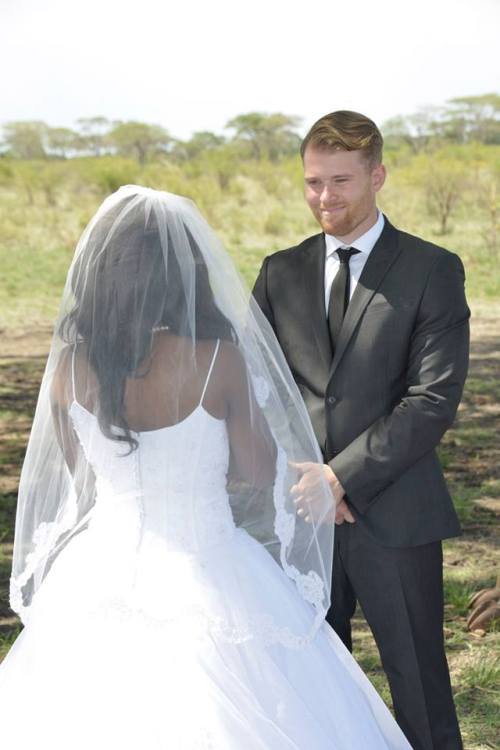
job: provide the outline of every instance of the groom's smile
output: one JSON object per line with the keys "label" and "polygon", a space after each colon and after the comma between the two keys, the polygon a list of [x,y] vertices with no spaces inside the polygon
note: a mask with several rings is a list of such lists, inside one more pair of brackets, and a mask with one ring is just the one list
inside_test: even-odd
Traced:
{"label": "groom's smile", "polygon": [[385,168],[381,165],[372,165],[360,151],[335,150],[331,151],[307,146],[304,155],[305,198],[313,214],[325,233],[333,235],[349,243],[369,229],[377,219],[376,194],[382,186],[385,179]]}

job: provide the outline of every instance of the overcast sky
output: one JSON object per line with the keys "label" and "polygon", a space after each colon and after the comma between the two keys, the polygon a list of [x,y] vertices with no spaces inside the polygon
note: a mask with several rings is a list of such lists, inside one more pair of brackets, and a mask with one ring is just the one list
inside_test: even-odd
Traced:
{"label": "overcast sky", "polygon": [[300,0],[206,0],[202,3],[189,0],[0,0],[1,66],[0,123],[20,119],[41,119],[51,125],[72,126],[77,118],[100,115],[113,119],[134,119],[163,125],[174,137],[185,138],[197,130],[221,131],[230,118],[249,111],[282,112],[302,117],[302,133],[321,115],[336,109],[352,109],[363,112],[380,123],[394,115],[411,113],[425,105],[438,105],[453,97],[500,91],[500,0]]}

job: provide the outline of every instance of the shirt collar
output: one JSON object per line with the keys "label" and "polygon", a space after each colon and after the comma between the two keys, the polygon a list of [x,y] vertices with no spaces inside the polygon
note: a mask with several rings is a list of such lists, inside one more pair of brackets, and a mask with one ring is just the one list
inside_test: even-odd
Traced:
{"label": "shirt collar", "polygon": [[[378,215],[377,220],[371,228],[361,236],[354,241],[351,246],[363,253],[369,254],[383,231],[385,221],[383,213],[378,210]],[[326,252],[326,257],[331,257],[339,247],[348,247],[345,243],[332,235],[325,234]]]}

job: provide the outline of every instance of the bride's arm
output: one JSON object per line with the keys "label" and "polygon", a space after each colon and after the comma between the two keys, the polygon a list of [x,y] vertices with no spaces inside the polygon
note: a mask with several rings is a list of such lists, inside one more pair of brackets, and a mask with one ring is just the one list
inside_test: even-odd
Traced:
{"label": "bride's arm", "polygon": [[71,390],[71,347],[66,347],[61,352],[54,374],[50,391],[50,401],[53,424],[58,443],[71,474],[74,475],[77,460],[78,440],[70,421],[69,408],[72,399]]}
{"label": "bride's arm", "polygon": [[221,354],[219,362],[219,369],[224,395],[227,405],[227,425],[233,466],[240,478],[258,488],[268,487],[274,482],[276,467],[276,445],[271,433],[265,416],[257,402],[245,362],[238,347],[225,341],[221,347]]}
{"label": "bride's arm", "polygon": [[73,398],[71,374],[71,350],[68,346],[61,353],[53,378],[50,393],[50,399],[53,424],[58,443],[69,471],[72,477],[79,504],[79,515],[83,515],[93,503],[95,492],[95,476],[93,470],[86,460],[81,447],[70,416],[69,409]]}

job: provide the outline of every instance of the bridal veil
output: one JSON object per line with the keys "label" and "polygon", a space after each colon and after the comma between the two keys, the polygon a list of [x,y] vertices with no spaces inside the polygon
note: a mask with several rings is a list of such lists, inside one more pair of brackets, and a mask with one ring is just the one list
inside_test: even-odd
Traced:
{"label": "bridal veil", "polygon": [[[281,628],[278,640],[293,647],[307,644],[323,621],[330,602],[334,526],[331,519],[332,496],[325,482],[310,499],[308,519],[297,514],[290,488],[297,482],[296,462],[322,461],[306,409],[273,332],[243,282],[223,246],[190,199],[129,184],[106,199],[82,234],[70,267],[41,387],[20,481],[11,585],[11,605],[26,624],[38,593],[58,557],[91,522],[96,508],[96,477],[76,434],[70,411],[75,400],[95,417],[94,430],[114,442],[124,460],[140,450],[141,431],[174,425],[187,418],[195,405],[194,392],[207,373],[199,354],[199,342],[219,341],[230,352],[223,377],[230,387],[238,387],[241,410],[248,422],[241,434],[230,434],[232,450],[227,486],[235,524],[244,529],[272,555],[311,612],[300,633]],[[239,633],[232,623],[219,623],[237,640],[257,636],[262,629],[276,627],[269,612],[255,612]],[[154,361],[156,337],[171,336],[170,357]],[[142,536],[141,491],[134,498],[137,510],[137,544]],[[112,556],[115,540],[109,536],[109,549]],[[162,502],[175,502],[167,493]]]}

